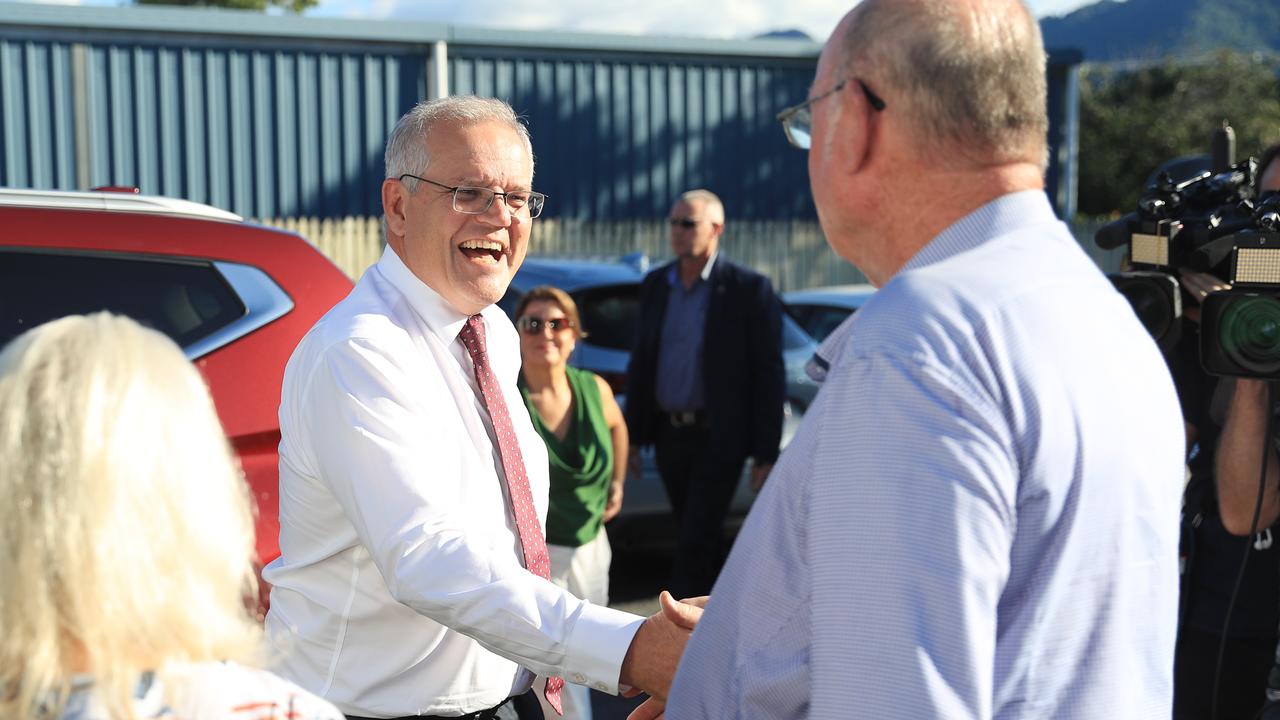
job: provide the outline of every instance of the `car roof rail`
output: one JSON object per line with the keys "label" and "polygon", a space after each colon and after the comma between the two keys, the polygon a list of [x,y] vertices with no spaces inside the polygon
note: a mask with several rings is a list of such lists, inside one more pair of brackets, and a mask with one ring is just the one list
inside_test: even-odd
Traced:
{"label": "car roof rail", "polygon": [[234,222],[244,222],[241,216],[209,205],[175,198],[132,194],[115,191],[89,192],[0,188],[0,207],[18,207],[127,212],[207,219]]}

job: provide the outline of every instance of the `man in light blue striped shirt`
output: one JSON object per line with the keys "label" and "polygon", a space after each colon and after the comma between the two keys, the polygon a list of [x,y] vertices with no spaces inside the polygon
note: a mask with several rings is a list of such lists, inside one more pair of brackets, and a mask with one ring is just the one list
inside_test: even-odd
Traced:
{"label": "man in light blue striped shirt", "polygon": [[835,250],[882,288],[826,347],[830,368],[823,388],[756,502],[682,659],[666,708],[667,718],[1168,718],[1170,711],[1177,586],[1178,515],[1185,446],[1179,408],[1164,361],[1132,311],[1053,214],[1042,185],[1046,127],[1044,54],[1036,22],[1018,0],[866,0],[845,17],[822,53],[810,100],[780,115],[793,142],[808,149],[811,183],[823,230]]}

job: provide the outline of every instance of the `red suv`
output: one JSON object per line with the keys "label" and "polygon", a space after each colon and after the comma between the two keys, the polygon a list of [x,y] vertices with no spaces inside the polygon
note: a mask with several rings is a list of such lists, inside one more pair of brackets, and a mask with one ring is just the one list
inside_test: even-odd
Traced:
{"label": "red suv", "polygon": [[263,565],[278,556],[278,409],[284,365],[298,342],[319,317],[352,289],[352,282],[318,250],[296,234],[249,224],[234,214],[187,201],[117,192],[67,192],[0,189],[0,314],[0,347],[27,329],[57,317],[106,310],[131,317],[168,335],[184,349],[206,379],[224,428],[242,466],[257,505],[257,551]]}

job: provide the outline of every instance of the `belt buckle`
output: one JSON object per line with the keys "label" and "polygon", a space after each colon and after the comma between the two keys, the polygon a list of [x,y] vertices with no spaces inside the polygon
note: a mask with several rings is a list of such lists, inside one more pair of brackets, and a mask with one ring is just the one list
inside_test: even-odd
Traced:
{"label": "belt buckle", "polygon": [[695,425],[697,421],[697,415],[696,411],[683,411],[679,412],[669,413],[670,423],[673,428],[683,428]]}

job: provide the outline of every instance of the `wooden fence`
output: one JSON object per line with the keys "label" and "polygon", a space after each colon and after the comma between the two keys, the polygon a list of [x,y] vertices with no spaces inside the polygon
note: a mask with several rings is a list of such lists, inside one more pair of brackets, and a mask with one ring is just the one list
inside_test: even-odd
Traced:
{"label": "wooden fence", "polygon": [[[730,222],[720,247],[730,257],[769,276],[779,291],[826,285],[866,282],[865,277],[830,249],[817,223],[812,221]],[[542,219],[535,222],[529,250],[530,255],[587,259],[613,259],[631,253],[644,252],[657,264],[669,256],[669,235],[665,220],[627,221],[599,221]],[[383,246],[380,217],[347,218],[335,219],[295,218],[266,220],[262,223],[296,232],[312,242],[354,280],[379,258]],[[1106,220],[1082,219],[1072,223],[1072,230],[1086,252],[1108,273],[1118,269],[1124,250],[1102,251],[1093,243],[1093,232]]]}
{"label": "wooden fence", "polygon": [[352,279],[356,279],[381,256],[383,245],[380,217],[347,217],[343,218],[295,218],[256,220],[255,222],[295,232],[310,241]]}

